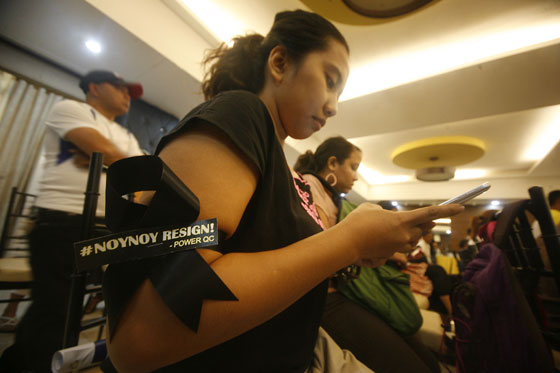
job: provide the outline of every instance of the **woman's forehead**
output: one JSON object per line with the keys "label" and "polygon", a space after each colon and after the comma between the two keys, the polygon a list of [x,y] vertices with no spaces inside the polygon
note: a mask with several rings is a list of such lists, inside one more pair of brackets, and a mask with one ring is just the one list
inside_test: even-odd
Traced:
{"label": "woman's forehead", "polygon": [[350,161],[360,163],[362,159],[362,153],[361,151],[357,149],[353,149],[353,150],[349,157]]}
{"label": "woman's forehead", "polygon": [[328,56],[333,62],[337,63],[339,70],[340,68],[342,73],[347,77],[349,72],[349,54],[345,46],[340,42],[334,39],[329,39],[329,46],[325,52]]}

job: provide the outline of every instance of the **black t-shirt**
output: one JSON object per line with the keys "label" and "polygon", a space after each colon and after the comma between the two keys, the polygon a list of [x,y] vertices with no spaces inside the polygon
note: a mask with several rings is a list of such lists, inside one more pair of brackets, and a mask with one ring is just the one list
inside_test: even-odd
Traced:
{"label": "black t-shirt", "polygon": [[[256,252],[281,248],[321,231],[316,222],[317,218],[308,189],[292,176],[280,144],[276,136],[272,120],[264,103],[255,94],[245,91],[229,91],[220,94],[192,110],[158,146],[158,153],[175,135],[194,123],[205,123],[219,128],[254,164],[259,174],[258,184],[235,233],[222,245],[225,252]],[[162,369],[161,371],[202,372],[302,372],[311,364],[320,318],[326,297],[327,285],[326,280],[288,308],[267,322],[233,339],[176,364]]]}

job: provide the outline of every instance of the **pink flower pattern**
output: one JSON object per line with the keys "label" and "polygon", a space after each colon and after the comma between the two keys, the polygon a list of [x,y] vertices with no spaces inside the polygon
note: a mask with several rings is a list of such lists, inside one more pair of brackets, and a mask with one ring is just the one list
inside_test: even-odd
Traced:
{"label": "pink flower pattern", "polygon": [[[298,172],[298,176],[293,176],[294,185],[299,196],[301,200],[301,204],[304,209],[324,231],[326,229],[323,223],[320,218],[315,205],[312,201],[311,195],[309,191],[309,184],[306,180],[302,178]],[[304,190],[299,184],[303,184],[301,185],[306,188]]]}

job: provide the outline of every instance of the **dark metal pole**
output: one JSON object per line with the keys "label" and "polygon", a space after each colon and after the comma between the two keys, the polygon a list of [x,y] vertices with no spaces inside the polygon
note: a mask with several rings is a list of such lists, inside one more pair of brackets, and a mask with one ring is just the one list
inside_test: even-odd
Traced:
{"label": "dark metal pole", "polygon": [[[78,273],[75,269],[71,282],[64,333],[63,348],[75,346],[78,344],[81,327],[81,323],[86,274],[84,273]],[[92,237],[99,193],[99,186],[103,162],[103,153],[93,152],[90,161],[88,178],[86,190],[82,219],[81,235],[80,239],[85,240]]]}

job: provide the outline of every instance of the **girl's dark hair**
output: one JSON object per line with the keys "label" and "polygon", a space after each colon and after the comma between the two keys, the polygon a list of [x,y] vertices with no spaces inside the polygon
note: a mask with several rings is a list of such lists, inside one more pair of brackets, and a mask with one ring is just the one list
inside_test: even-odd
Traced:
{"label": "girl's dark hair", "polygon": [[391,211],[392,210],[396,208],[392,203],[392,202],[387,200],[383,200],[376,203],[383,208],[382,209]]}
{"label": "girl's dark hair", "polygon": [[315,152],[309,151],[309,150],[300,156],[298,158],[294,167],[294,170],[301,173],[309,172],[320,173],[327,165],[328,159],[332,156],[336,157],[338,163],[342,163],[349,157],[354,150],[362,151],[343,137],[339,136],[329,138],[319,145]]}
{"label": "girl's dark hair", "polygon": [[549,206],[553,206],[556,202],[556,201],[560,199],[560,190],[552,190],[548,195]]}
{"label": "girl's dark hair", "polygon": [[288,58],[297,65],[309,52],[327,50],[330,37],[336,40],[344,45],[347,51],[349,50],[346,40],[334,25],[320,15],[301,10],[277,12],[273,25],[266,38],[257,34],[235,37],[233,47],[228,47],[224,42],[216,49],[209,52],[203,61],[205,67],[210,66],[205,75],[202,85],[202,90],[207,101],[222,91],[241,89],[259,93],[264,86],[265,72],[264,68],[270,52],[274,47],[281,45],[286,48]]}

